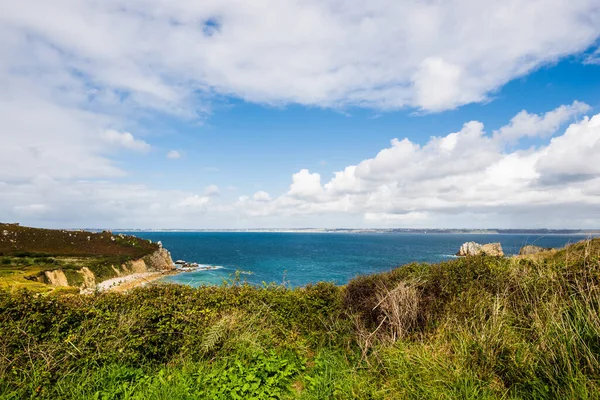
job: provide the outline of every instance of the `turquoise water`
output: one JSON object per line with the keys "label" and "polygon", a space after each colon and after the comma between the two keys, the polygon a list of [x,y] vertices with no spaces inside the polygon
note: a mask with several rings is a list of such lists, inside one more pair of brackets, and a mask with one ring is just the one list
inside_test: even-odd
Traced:
{"label": "turquoise water", "polygon": [[544,236],[507,234],[484,235],[480,234],[436,234],[374,233],[354,234],[332,233],[259,233],[225,232],[131,232],[136,236],[161,242],[171,253],[174,260],[180,259],[220,268],[215,270],[187,272],[165,278],[164,281],[191,285],[218,284],[232,277],[236,270],[247,271],[241,277],[254,284],[265,282],[285,283],[292,286],[299,286],[320,281],[329,281],[339,284],[344,284],[357,275],[382,272],[413,261],[437,262],[453,258],[462,243],[473,240],[480,243],[501,242],[505,254],[516,254],[524,244],[534,244],[544,247],[559,247],[584,239],[584,236],[564,235],[548,235]]}

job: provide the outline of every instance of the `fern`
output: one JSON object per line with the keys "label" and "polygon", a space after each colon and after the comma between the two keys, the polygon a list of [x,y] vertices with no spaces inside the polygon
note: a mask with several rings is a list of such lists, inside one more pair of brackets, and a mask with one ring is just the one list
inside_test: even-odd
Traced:
{"label": "fern", "polygon": [[208,329],[204,335],[200,346],[204,354],[208,353],[214,349],[221,343],[222,343],[230,327],[232,320],[230,316],[225,316],[208,328]]}

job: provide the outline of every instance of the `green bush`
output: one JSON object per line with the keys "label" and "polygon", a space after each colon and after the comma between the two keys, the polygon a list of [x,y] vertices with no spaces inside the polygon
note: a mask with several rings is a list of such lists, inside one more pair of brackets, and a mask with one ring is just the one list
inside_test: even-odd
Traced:
{"label": "green bush", "polygon": [[52,258],[48,257],[39,257],[34,259],[34,263],[39,264],[55,264],[56,262],[56,260]]}
{"label": "green bush", "polygon": [[136,289],[126,294],[104,293],[90,296],[72,295],[41,295],[25,291],[15,292],[0,291],[0,398],[95,399],[276,398],[390,399],[403,398],[449,399],[460,398],[583,398],[598,398],[600,379],[600,241],[593,241],[542,257],[530,258],[469,257],[438,264],[411,264],[384,274],[356,278],[345,287],[323,284],[293,289],[268,284],[260,288],[235,282],[224,286],[193,288],[171,284]]}

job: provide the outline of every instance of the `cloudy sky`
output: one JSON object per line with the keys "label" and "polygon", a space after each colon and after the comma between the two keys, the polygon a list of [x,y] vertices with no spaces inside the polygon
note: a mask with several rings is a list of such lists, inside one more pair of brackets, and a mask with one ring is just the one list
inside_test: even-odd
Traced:
{"label": "cloudy sky", "polygon": [[596,0],[252,0],[25,0],[0,2],[0,220],[45,227],[178,228],[325,227],[425,227],[600,228],[600,3]]}

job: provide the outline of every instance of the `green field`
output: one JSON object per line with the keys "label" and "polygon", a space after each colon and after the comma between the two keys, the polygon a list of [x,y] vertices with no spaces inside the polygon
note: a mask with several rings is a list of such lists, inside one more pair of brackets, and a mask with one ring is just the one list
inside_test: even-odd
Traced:
{"label": "green field", "polygon": [[275,285],[256,289],[235,279],[223,286],[198,288],[170,285],[138,288],[126,294],[110,293],[91,295],[41,295],[26,291],[0,291],[0,399],[42,398],[47,399],[272,399],[285,398],[312,399],[591,399],[600,398],[600,240],[592,240],[529,258],[468,257],[438,264],[410,264],[384,274],[356,278],[343,288],[326,283],[293,290]]}

